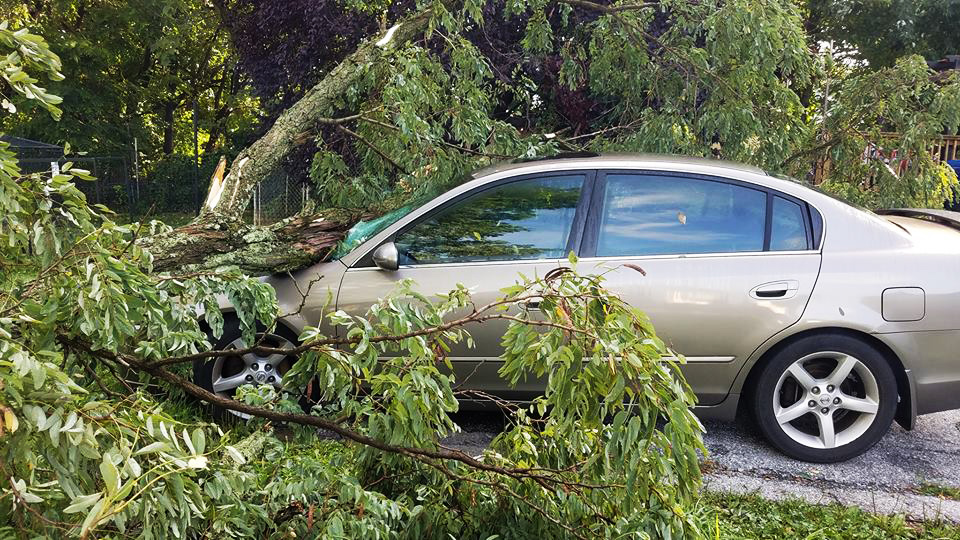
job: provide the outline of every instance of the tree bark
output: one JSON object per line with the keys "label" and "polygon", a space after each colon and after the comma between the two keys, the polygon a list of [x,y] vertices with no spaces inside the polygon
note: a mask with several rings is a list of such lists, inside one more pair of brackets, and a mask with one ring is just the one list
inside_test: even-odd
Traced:
{"label": "tree bark", "polygon": [[249,275],[266,275],[295,270],[326,259],[330,256],[351,226],[361,219],[370,219],[374,215],[331,209],[321,214],[299,216],[268,226],[258,227],[237,222],[226,224],[195,222],[175,230],[172,234],[145,237],[140,243],[154,255],[154,272],[183,272],[212,271],[225,266],[237,266]]}
{"label": "tree bark", "polygon": [[330,208],[314,215],[292,218],[268,227],[257,227],[243,224],[242,216],[256,184],[280,169],[285,159],[304,137],[315,128],[318,121],[330,115],[342,95],[364,75],[366,67],[380,60],[388,48],[416,39],[427,30],[431,13],[425,9],[396,25],[375,40],[371,39],[361,45],[291,107],[283,112],[266,134],[239,154],[225,175],[215,174],[199,216],[190,224],[168,233],[145,238],[140,241],[154,256],[154,270],[159,271],[189,270],[210,270],[225,266],[238,266],[249,274],[260,275],[290,271],[327,258],[350,227],[359,220],[374,216]]}

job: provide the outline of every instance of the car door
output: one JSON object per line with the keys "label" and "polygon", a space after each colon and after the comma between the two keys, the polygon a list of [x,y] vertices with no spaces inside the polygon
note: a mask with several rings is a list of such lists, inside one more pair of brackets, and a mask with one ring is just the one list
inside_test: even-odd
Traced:
{"label": "car door", "polygon": [[[581,264],[584,271],[606,272],[607,286],[649,315],[659,335],[676,351],[688,359],[682,370],[703,405],[717,404],[725,398],[740,367],[761,343],[800,319],[818,276],[820,266],[819,239],[814,239],[811,210],[804,202],[756,185],[718,177],[658,171],[600,171],[583,240]],[[642,273],[623,264],[642,268]]]}
{"label": "car door", "polygon": [[[396,272],[380,269],[363,256],[344,274],[338,297],[337,308],[354,315],[363,314],[369,306],[394,289],[399,280],[412,278],[420,292],[429,295],[449,292],[459,283],[471,288],[474,304],[481,306],[500,298],[501,289],[516,282],[520,273],[530,277],[543,275],[561,264],[580,239],[594,175],[590,170],[517,177],[492,182],[451,201],[446,201],[413,222],[402,226],[387,238],[397,246],[400,264]],[[525,381],[516,388],[509,388],[498,376],[501,337],[508,326],[504,320],[466,326],[476,344],[472,348],[465,343],[455,344],[448,355],[462,388],[482,389],[508,399],[527,397],[540,389],[534,380]],[[364,246],[369,250],[378,246]]]}

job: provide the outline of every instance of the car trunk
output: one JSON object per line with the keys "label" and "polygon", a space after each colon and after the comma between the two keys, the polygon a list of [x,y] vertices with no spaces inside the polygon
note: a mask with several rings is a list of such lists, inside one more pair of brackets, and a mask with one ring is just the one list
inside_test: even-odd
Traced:
{"label": "car trunk", "polygon": [[880,211],[876,213],[905,230],[910,234],[917,245],[934,247],[947,252],[953,251],[960,252],[960,212],[930,209],[889,209]]}

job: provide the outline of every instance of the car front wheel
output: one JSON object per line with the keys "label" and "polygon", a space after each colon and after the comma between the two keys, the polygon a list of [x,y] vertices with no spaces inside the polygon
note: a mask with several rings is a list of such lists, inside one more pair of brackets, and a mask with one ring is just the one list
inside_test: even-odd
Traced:
{"label": "car front wheel", "polygon": [[[273,386],[279,392],[283,386],[283,377],[297,359],[293,354],[248,352],[244,354],[230,354],[206,360],[199,360],[194,363],[194,383],[221,397],[233,399],[238,388],[244,384]],[[247,348],[241,336],[239,319],[227,318],[224,323],[222,336],[218,339],[211,335],[209,338],[214,350],[232,351]],[[279,325],[270,333],[258,332],[255,339],[264,347],[291,350],[297,346],[296,334]],[[249,415],[213,405],[214,415],[222,419],[229,419],[228,413],[234,417],[248,419]],[[309,388],[300,399],[300,404],[306,410],[310,407]]]}
{"label": "car front wheel", "polygon": [[833,334],[803,337],[780,351],[761,369],[753,398],[753,412],[761,431],[771,444],[787,455],[804,461],[825,463],[843,461],[861,454],[878,442],[890,427],[897,405],[897,388],[894,373],[883,355],[867,343],[846,335]]}

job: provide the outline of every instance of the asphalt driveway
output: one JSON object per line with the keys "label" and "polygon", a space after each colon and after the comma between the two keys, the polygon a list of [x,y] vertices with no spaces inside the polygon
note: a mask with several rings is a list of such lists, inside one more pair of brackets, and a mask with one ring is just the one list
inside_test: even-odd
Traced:
{"label": "asphalt driveway", "polygon": [[[944,488],[960,489],[960,410],[919,417],[916,430],[907,432],[895,424],[877,446],[858,458],[839,464],[809,464],[785,457],[771,448],[746,424],[707,423],[705,441],[710,453],[703,463],[705,487],[713,491],[757,492],[770,499],[798,497],[814,503],[837,502],[848,505],[855,505],[876,513],[902,513],[914,519],[941,519],[960,523],[960,501],[921,493]],[[503,427],[503,417],[498,413],[470,413],[459,413],[457,420],[465,431],[446,440],[447,444],[477,455]]]}

